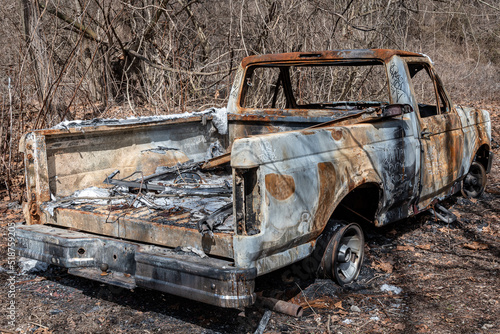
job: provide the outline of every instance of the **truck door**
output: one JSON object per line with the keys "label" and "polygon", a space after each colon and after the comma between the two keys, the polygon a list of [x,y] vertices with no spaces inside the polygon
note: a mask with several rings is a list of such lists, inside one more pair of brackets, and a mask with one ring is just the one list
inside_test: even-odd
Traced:
{"label": "truck door", "polygon": [[427,61],[419,60],[407,60],[408,69],[415,103],[418,109],[417,114],[420,126],[421,165],[420,178],[420,192],[417,206],[418,210],[425,209],[435,199],[448,195],[458,177],[462,161],[464,143],[461,124],[459,116],[451,104],[438,78]]}

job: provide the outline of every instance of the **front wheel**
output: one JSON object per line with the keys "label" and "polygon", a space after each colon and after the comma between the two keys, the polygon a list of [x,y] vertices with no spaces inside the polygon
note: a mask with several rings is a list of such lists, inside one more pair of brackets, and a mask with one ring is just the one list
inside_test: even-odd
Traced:
{"label": "front wheel", "polygon": [[352,223],[344,226],[335,232],[331,238],[324,252],[319,269],[319,274],[322,276],[332,278],[341,286],[352,282],[358,277],[362,264],[364,256],[364,236],[361,228],[357,223]]}

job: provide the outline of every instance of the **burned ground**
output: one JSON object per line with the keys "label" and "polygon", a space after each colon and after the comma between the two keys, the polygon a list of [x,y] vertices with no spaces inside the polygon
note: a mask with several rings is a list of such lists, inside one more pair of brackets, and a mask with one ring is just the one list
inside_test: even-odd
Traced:
{"label": "burned ground", "polygon": [[[457,195],[443,204],[458,216],[458,222],[446,224],[425,213],[408,220],[379,229],[365,228],[366,248],[365,264],[357,282],[341,288],[330,281],[308,279],[300,263],[258,279],[257,289],[262,295],[285,299],[304,307],[304,315],[299,319],[273,312],[265,331],[271,333],[465,333],[500,333],[500,263],[500,107],[490,107],[493,126],[493,147],[496,157],[486,191],[478,200],[469,200]],[[263,310],[254,307],[244,310],[224,309],[149,290],[139,289],[131,291],[106,285],[69,275],[62,269],[51,267],[42,272],[18,274],[15,278],[16,327],[9,326],[5,311],[9,301],[7,279],[7,227],[9,223],[23,221],[20,205],[3,193],[0,197],[5,199],[0,204],[0,265],[0,290],[2,298],[0,330],[8,333],[17,329],[23,333],[147,333],[180,332],[223,333],[254,332],[263,315]]]}

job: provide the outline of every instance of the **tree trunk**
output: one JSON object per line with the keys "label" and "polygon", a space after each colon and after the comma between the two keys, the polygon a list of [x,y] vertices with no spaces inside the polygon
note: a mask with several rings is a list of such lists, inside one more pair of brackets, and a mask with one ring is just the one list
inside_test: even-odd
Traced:
{"label": "tree trunk", "polygon": [[21,4],[21,9],[24,37],[31,62],[33,77],[38,100],[40,104],[41,108],[38,121],[38,125],[45,125],[46,117],[52,114],[52,105],[54,101],[49,97],[53,80],[53,67],[48,53],[46,47],[40,27],[40,12],[37,0],[33,1],[27,0],[20,0]]}

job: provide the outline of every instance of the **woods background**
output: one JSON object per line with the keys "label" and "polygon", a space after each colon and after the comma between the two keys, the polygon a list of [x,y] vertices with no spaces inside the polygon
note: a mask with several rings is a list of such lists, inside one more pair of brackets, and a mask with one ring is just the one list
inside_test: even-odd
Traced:
{"label": "woods background", "polygon": [[0,9],[0,106],[1,110],[0,139],[0,189],[7,189],[11,200],[15,195],[11,190],[13,184],[22,183],[22,155],[17,152],[19,138],[26,130],[51,126],[65,119],[136,116],[200,110],[208,106],[225,106],[235,70],[242,57],[254,54],[335,49],[370,48],[393,48],[426,53],[432,58],[454,102],[467,104],[492,103],[500,101],[500,2],[496,0],[420,0],[357,0],[136,0],[122,1],[102,0],[3,0]]}

